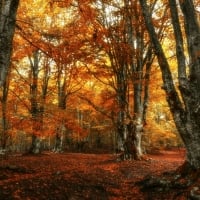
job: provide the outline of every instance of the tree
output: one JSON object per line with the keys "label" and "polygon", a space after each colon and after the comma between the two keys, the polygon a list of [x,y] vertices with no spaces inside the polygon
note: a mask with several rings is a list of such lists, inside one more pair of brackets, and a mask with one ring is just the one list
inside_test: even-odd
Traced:
{"label": "tree", "polygon": [[[171,17],[176,45],[176,53],[178,72],[178,80],[179,86],[177,89],[174,84],[172,74],[169,63],[166,57],[166,53],[164,52],[161,44],[158,40],[154,25],[153,25],[151,16],[149,14],[149,8],[146,0],[140,0],[142,10],[148,32],[154,47],[162,74],[163,84],[163,88],[166,94],[166,98],[169,106],[178,131],[182,139],[187,151],[187,157],[185,165],[187,167],[191,167],[195,169],[200,169],[200,150],[199,146],[200,142],[200,127],[199,123],[200,117],[200,61],[200,30],[194,4],[192,0],[179,1],[178,3],[174,0],[170,0],[168,1],[170,9]],[[184,48],[184,33],[186,38],[187,50],[186,52]],[[184,24],[181,23],[180,19],[182,15]],[[187,65],[187,58],[189,61],[189,65]],[[186,71],[188,67],[190,71]],[[188,53],[188,59],[186,56]],[[179,8],[180,5],[181,11]]]}
{"label": "tree", "polygon": [[[82,34],[89,31],[85,27],[84,20],[82,14],[86,11],[80,10],[79,12],[79,5],[76,10],[73,7],[74,16],[68,16],[62,23],[66,24],[60,28],[64,35],[55,34],[55,39],[57,44],[55,45],[54,52],[54,58],[56,65],[56,77],[58,100],[58,108],[62,114],[64,110],[67,110],[67,106],[68,100],[70,96],[75,94],[82,88],[85,83],[86,78],[80,77],[85,74],[86,74],[84,69],[80,61],[85,59],[87,53],[85,53],[87,47],[86,42],[87,35]],[[62,151],[62,145],[64,136],[64,132],[66,132],[66,128],[65,126],[67,120],[64,114],[58,121],[58,125],[56,131],[55,151]],[[74,21],[72,24],[71,21],[73,17],[79,29],[77,30],[74,26]],[[68,6],[69,11],[73,8]],[[78,17],[80,11],[81,13],[80,18]],[[82,29],[83,33],[79,31]]]}
{"label": "tree", "polygon": [[1,1],[0,4],[0,86],[2,86],[6,80],[7,75],[9,71],[11,54],[12,52],[12,42],[15,28],[16,16],[19,0],[8,0],[4,1]]}
{"label": "tree", "polygon": [[[144,26],[143,19],[141,16],[141,11],[137,1],[124,0],[119,2],[119,5],[112,2],[106,3],[102,1],[101,5],[102,13],[101,17],[102,25],[106,28],[105,35],[106,39],[104,43],[105,51],[110,60],[111,67],[107,68],[111,70],[114,81],[112,85],[116,92],[116,96],[118,105],[118,111],[116,123],[116,130],[118,133],[118,148],[124,149],[124,154],[127,159],[131,157],[137,159],[141,157],[142,155],[141,141],[143,132],[143,126],[146,122],[146,112],[148,105],[148,98],[149,92],[148,92],[150,72],[154,57],[150,42]],[[161,32],[162,29],[158,30]]]}
{"label": "tree", "polygon": [[[132,153],[135,158],[139,158],[143,154],[142,149],[141,142],[144,128],[144,124],[146,124],[146,114],[148,105],[149,95],[149,85],[150,73],[152,65],[154,58],[154,54],[152,50],[151,43],[146,35],[146,31],[144,25],[143,20],[141,16],[141,11],[137,1],[133,2],[126,0],[124,2],[124,6],[125,36],[125,40],[129,47],[128,57],[127,60],[129,77],[131,84],[129,90],[133,90],[133,108],[131,111],[131,107],[129,104],[129,112],[133,116],[129,115],[130,120],[127,126],[128,134],[128,138],[126,139],[127,149],[131,147],[134,151]],[[129,152],[132,150],[128,150]]]}
{"label": "tree", "polygon": [[31,107],[30,111],[32,116],[32,144],[30,150],[31,153],[36,153],[34,154],[40,153],[41,149],[41,143],[40,134],[39,136],[42,127],[41,116],[41,108],[38,102],[38,85],[39,67],[39,51],[37,50],[35,50],[32,57],[29,57],[31,71],[30,69],[30,81],[31,79],[30,88],[30,99]]}
{"label": "tree", "polygon": [[3,83],[2,90],[2,95],[0,100],[1,104],[1,123],[0,140],[0,148],[5,149],[6,149],[7,145],[7,141],[9,137],[8,131],[9,127],[8,113],[7,114],[8,108],[7,110],[8,104],[7,102],[8,98],[9,84],[10,80],[9,79],[10,73],[8,73],[5,82]]}
{"label": "tree", "polygon": [[8,90],[8,84],[9,80],[8,79],[8,75],[10,71],[10,60],[12,52],[12,42],[14,34],[16,18],[17,8],[18,8],[19,0],[8,0],[0,2],[0,87],[2,87],[1,104],[2,105],[1,132],[0,136],[1,138],[1,146],[2,148],[6,148],[6,143],[8,136],[7,129],[8,131],[8,123],[6,115],[7,100]]}

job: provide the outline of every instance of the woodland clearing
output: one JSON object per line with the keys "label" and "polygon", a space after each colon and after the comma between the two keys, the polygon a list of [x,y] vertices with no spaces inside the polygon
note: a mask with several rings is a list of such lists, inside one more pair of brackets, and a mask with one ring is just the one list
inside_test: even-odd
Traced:
{"label": "woodland clearing", "polygon": [[[197,188],[199,180],[197,179],[187,187],[180,187],[187,179],[187,177],[178,177],[176,169],[183,164],[185,155],[185,150],[172,150],[170,151],[160,151],[155,154],[146,155],[144,160],[136,161],[117,161],[117,156],[113,154],[94,154],[72,153],[65,153],[59,154],[47,152],[40,155],[9,155],[7,159],[0,160],[0,199],[3,200],[29,200],[48,200],[80,200],[84,199],[95,200],[121,200],[128,199],[132,200],[147,199],[187,199],[192,188]],[[150,180],[149,177],[159,177],[157,182],[161,183],[164,176],[165,181],[170,180],[173,176],[177,176],[176,179],[178,183],[175,188],[171,187],[166,188],[159,187],[162,185],[153,183],[144,188],[145,180]]]}

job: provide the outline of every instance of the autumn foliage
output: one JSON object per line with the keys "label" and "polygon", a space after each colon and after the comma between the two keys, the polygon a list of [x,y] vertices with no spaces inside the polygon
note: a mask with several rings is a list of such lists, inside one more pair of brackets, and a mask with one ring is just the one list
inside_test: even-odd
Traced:
{"label": "autumn foliage", "polygon": [[[1,128],[1,148],[8,148],[12,151],[26,152],[35,145],[33,140],[38,139],[41,149],[55,150],[55,143],[61,145],[63,150],[91,151],[97,148],[113,151],[117,148],[119,115],[125,109],[126,114],[136,121],[137,115],[134,107],[136,88],[149,86],[150,93],[148,113],[145,121],[143,143],[145,149],[173,147],[182,145],[168,110],[161,86],[160,73],[153,59],[154,54],[148,50],[150,44],[148,36],[145,30],[138,3],[128,5],[125,1],[123,6],[107,1],[97,2],[89,0],[83,1],[38,1],[21,1],[18,9],[13,46],[12,62],[6,84],[3,88],[1,106],[3,122]],[[151,65],[151,79],[146,79],[148,71],[145,67],[136,69],[130,68],[132,60],[137,63],[142,62],[143,56],[139,48],[145,46],[144,51],[149,52],[151,56],[145,58]],[[131,30],[127,29],[129,25],[139,28],[133,31],[136,46],[131,46],[129,35]],[[155,14],[161,19],[164,24],[159,30],[163,31],[167,26],[167,19],[162,17],[163,9]],[[131,14],[125,10],[130,6],[137,20],[131,25]],[[127,65],[124,79],[118,78],[123,74],[122,65]],[[158,19],[153,22],[159,29],[160,25]],[[138,34],[145,40],[143,45],[137,35]],[[145,93],[140,93],[142,99]],[[77,149],[82,143],[81,149]],[[167,42],[164,47],[168,48]],[[166,42],[171,39],[166,38]]]}

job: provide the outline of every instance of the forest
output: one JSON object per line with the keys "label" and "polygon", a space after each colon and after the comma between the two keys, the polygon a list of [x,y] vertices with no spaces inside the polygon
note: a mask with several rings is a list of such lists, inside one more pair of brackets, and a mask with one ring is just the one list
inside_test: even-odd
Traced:
{"label": "forest", "polygon": [[[0,157],[0,186],[4,191],[0,195],[3,199],[60,199],[160,199],[162,196],[153,196],[160,192],[164,194],[175,188],[178,192],[174,191],[163,199],[200,199],[200,192],[198,176],[200,167],[200,20],[200,2],[196,0],[96,0],[23,0],[1,0],[0,5]],[[61,191],[51,195],[45,194],[39,198],[35,197],[35,191],[29,197],[19,189],[14,191],[14,186],[5,183],[21,173],[23,179],[20,183],[24,187],[28,180],[33,183],[31,173],[41,175],[46,162],[53,166],[54,161],[59,166],[65,163],[73,167],[65,169],[71,173],[65,176],[64,167],[48,169],[51,174],[52,187],[55,192],[54,181],[59,185],[79,182],[79,188],[62,189],[71,195],[63,196]],[[130,192],[131,184],[153,189],[145,195],[133,197],[135,192]],[[112,182],[118,186],[111,185],[100,180],[103,173]],[[88,177],[90,192],[79,181],[84,181],[84,175]],[[36,184],[46,186],[45,174]],[[127,196],[120,190],[115,188],[124,186],[129,191]],[[102,186],[94,186],[94,173]],[[112,177],[115,173],[119,180],[124,180],[123,184],[119,186],[117,180]],[[83,191],[83,195],[72,194],[73,190],[77,192]],[[81,168],[77,169],[78,163],[75,158],[79,159]],[[168,170],[172,170],[174,174],[170,173],[161,174]],[[40,159],[41,163],[28,166],[33,162],[37,163]],[[137,166],[142,166],[141,171],[137,172]],[[98,164],[91,164],[94,158]],[[115,191],[104,190],[110,187]],[[152,177],[143,177],[151,173]],[[131,182],[130,177],[137,179]],[[151,171],[154,166],[157,171]],[[139,173],[138,177],[132,173]],[[8,195],[9,190],[14,192]],[[37,190],[40,194],[43,190]]]}

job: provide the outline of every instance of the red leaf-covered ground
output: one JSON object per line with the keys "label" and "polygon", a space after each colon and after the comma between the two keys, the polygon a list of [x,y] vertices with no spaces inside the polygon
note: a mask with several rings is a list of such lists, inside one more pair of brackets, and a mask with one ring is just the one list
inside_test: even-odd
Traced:
{"label": "red leaf-covered ground", "polygon": [[165,172],[170,172],[181,166],[184,160],[184,151],[180,151],[164,151],[154,155],[147,155],[146,158],[140,161],[117,161],[117,156],[113,154],[92,154],[68,153],[58,154],[47,152],[39,156],[29,155],[10,155],[6,160],[1,158],[0,165],[0,199],[3,200],[16,200],[14,199],[25,200],[81,200],[87,199],[90,200],[124,200],[157,199],[172,199],[172,196],[180,196],[176,199],[184,199],[184,193],[178,194],[179,191],[171,189],[167,192],[163,191],[152,192],[151,190],[143,191],[139,182],[148,176],[154,176],[161,175]]}

